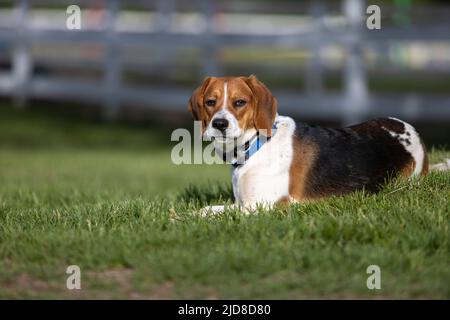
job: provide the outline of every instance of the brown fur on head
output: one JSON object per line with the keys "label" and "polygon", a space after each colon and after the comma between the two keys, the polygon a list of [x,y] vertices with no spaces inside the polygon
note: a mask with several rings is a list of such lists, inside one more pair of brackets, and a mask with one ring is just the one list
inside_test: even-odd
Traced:
{"label": "brown fur on head", "polygon": [[[207,132],[210,136],[224,135],[236,138],[247,130],[254,129],[264,132],[270,137],[272,133],[271,130],[277,111],[277,102],[268,88],[252,74],[250,77],[209,77],[204,80],[201,86],[195,90],[189,102],[189,110],[193,115],[194,119],[202,122],[202,132]],[[211,122],[219,117],[223,117],[227,119],[230,126],[226,131],[220,132],[211,126]]]}

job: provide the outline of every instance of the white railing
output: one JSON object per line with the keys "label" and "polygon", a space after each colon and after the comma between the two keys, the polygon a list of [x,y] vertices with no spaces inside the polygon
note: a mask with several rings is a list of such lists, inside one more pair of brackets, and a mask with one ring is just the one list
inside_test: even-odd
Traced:
{"label": "white railing", "polygon": [[[282,34],[258,34],[242,32],[227,33],[214,31],[213,21],[214,11],[214,0],[197,0],[198,10],[202,13],[206,28],[200,32],[170,31],[168,27],[176,5],[176,0],[156,1],[159,12],[159,29],[142,32],[116,31],[117,19],[121,6],[121,0],[107,0],[106,28],[99,30],[72,30],[31,28],[28,24],[30,1],[20,0],[16,4],[14,23],[8,26],[0,26],[0,43],[10,43],[13,47],[10,72],[0,73],[0,96],[13,96],[16,104],[22,107],[30,98],[39,98],[100,103],[103,107],[105,117],[114,118],[117,114],[120,106],[129,104],[165,110],[183,111],[193,88],[167,85],[154,85],[143,87],[130,86],[123,79],[123,67],[125,63],[133,65],[131,61],[124,61],[120,50],[126,46],[151,44],[169,48],[176,48],[186,46],[201,48],[202,64],[196,76],[199,81],[206,75],[221,75],[221,70],[215,52],[221,46],[238,46],[245,45],[293,48],[309,48],[313,55],[306,71],[306,91],[275,90],[282,113],[298,116],[337,120],[347,123],[355,122],[361,118],[385,115],[396,116],[406,119],[437,120],[450,119],[450,95],[399,94],[383,95],[369,92],[362,52],[363,46],[368,43],[373,44],[396,40],[413,41],[450,40],[450,25],[417,29],[411,28],[406,30],[385,28],[380,31],[368,31],[365,27],[365,2],[358,0],[343,0],[342,11],[346,26],[331,29],[324,26],[322,17],[323,11],[320,5],[312,5],[310,15],[313,19],[311,31]],[[101,62],[71,61],[48,59],[47,64],[80,66],[90,63],[104,70],[104,76],[99,80],[63,79],[52,75],[42,76],[33,74],[32,46],[40,43],[61,44],[93,43],[103,45],[105,54]],[[319,53],[322,46],[336,44],[345,48],[348,54],[343,71],[343,88],[341,92],[330,93],[323,90],[323,64]],[[135,68],[158,68],[158,65],[145,66],[135,62]]]}

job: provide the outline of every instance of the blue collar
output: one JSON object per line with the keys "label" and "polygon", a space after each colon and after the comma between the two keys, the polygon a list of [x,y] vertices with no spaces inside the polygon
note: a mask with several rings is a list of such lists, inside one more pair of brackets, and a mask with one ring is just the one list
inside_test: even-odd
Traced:
{"label": "blue collar", "polygon": [[[259,133],[258,131],[255,136],[254,136],[244,144],[245,160],[242,164],[237,158],[232,159],[231,165],[235,168],[237,168],[241,166],[252,156],[258,151],[260,150],[263,145],[270,141],[271,138],[276,134],[277,128],[276,121],[275,121],[272,127],[272,136],[270,137],[263,136],[262,138]],[[237,156],[237,150],[235,150],[235,156]]]}

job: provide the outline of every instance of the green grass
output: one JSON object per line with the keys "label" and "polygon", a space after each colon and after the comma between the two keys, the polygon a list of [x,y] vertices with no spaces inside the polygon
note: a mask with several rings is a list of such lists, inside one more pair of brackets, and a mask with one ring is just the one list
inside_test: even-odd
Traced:
{"label": "green grass", "polygon": [[[151,128],[134,128],[123,125],[107,125],[18,112],[7,109],[0,112],[0,271],[0,298],[343,298],[450,298],[449,214],[450,174],[433,174],[422,180],[393,182],[377,195],[359,193],[312,204],[298,205],[250,216],[234,212],[206,218],[199,217],[195,212],[206,204],[232,202],[227,166],[175,166],[170,162],[169,135]],[[80,265],[82,274],[82,290],[69,291],[65,287],[67,265]],[[380,265],[382,289],[371,291],[366,288],[366,268],[373,264]],[[432,162],[450,156],[448,151],[432,150]]]}

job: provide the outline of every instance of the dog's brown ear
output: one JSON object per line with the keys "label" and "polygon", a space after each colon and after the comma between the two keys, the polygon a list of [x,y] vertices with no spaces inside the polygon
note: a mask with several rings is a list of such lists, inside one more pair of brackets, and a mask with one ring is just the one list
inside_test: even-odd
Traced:
{"label": "dog's brown ear", "polygon": [[208,77],[203,80],[203,81],[201,85],[194,91],[189,101],[188,106],[188,110],[192,113],[194,120],[198,121],[202,121],[202,125],[203,129],[206,128],[206,121],[202,105],[203,103],[203,99],[204,93],[207,87],[211,81],[213,77]]}
{"label": "dog's brown ear", "polygon": [[272,125],[275,119],[277,111],[277,101],[270,91],[262,82],[258,80],[256,76],[252,75],[246,79],[246,82],[249,86],[252,91],[256,104],[256,109],[254,115],[254,123],[256,128],[259,129],[266,130],[268,136],[272,136]]}

